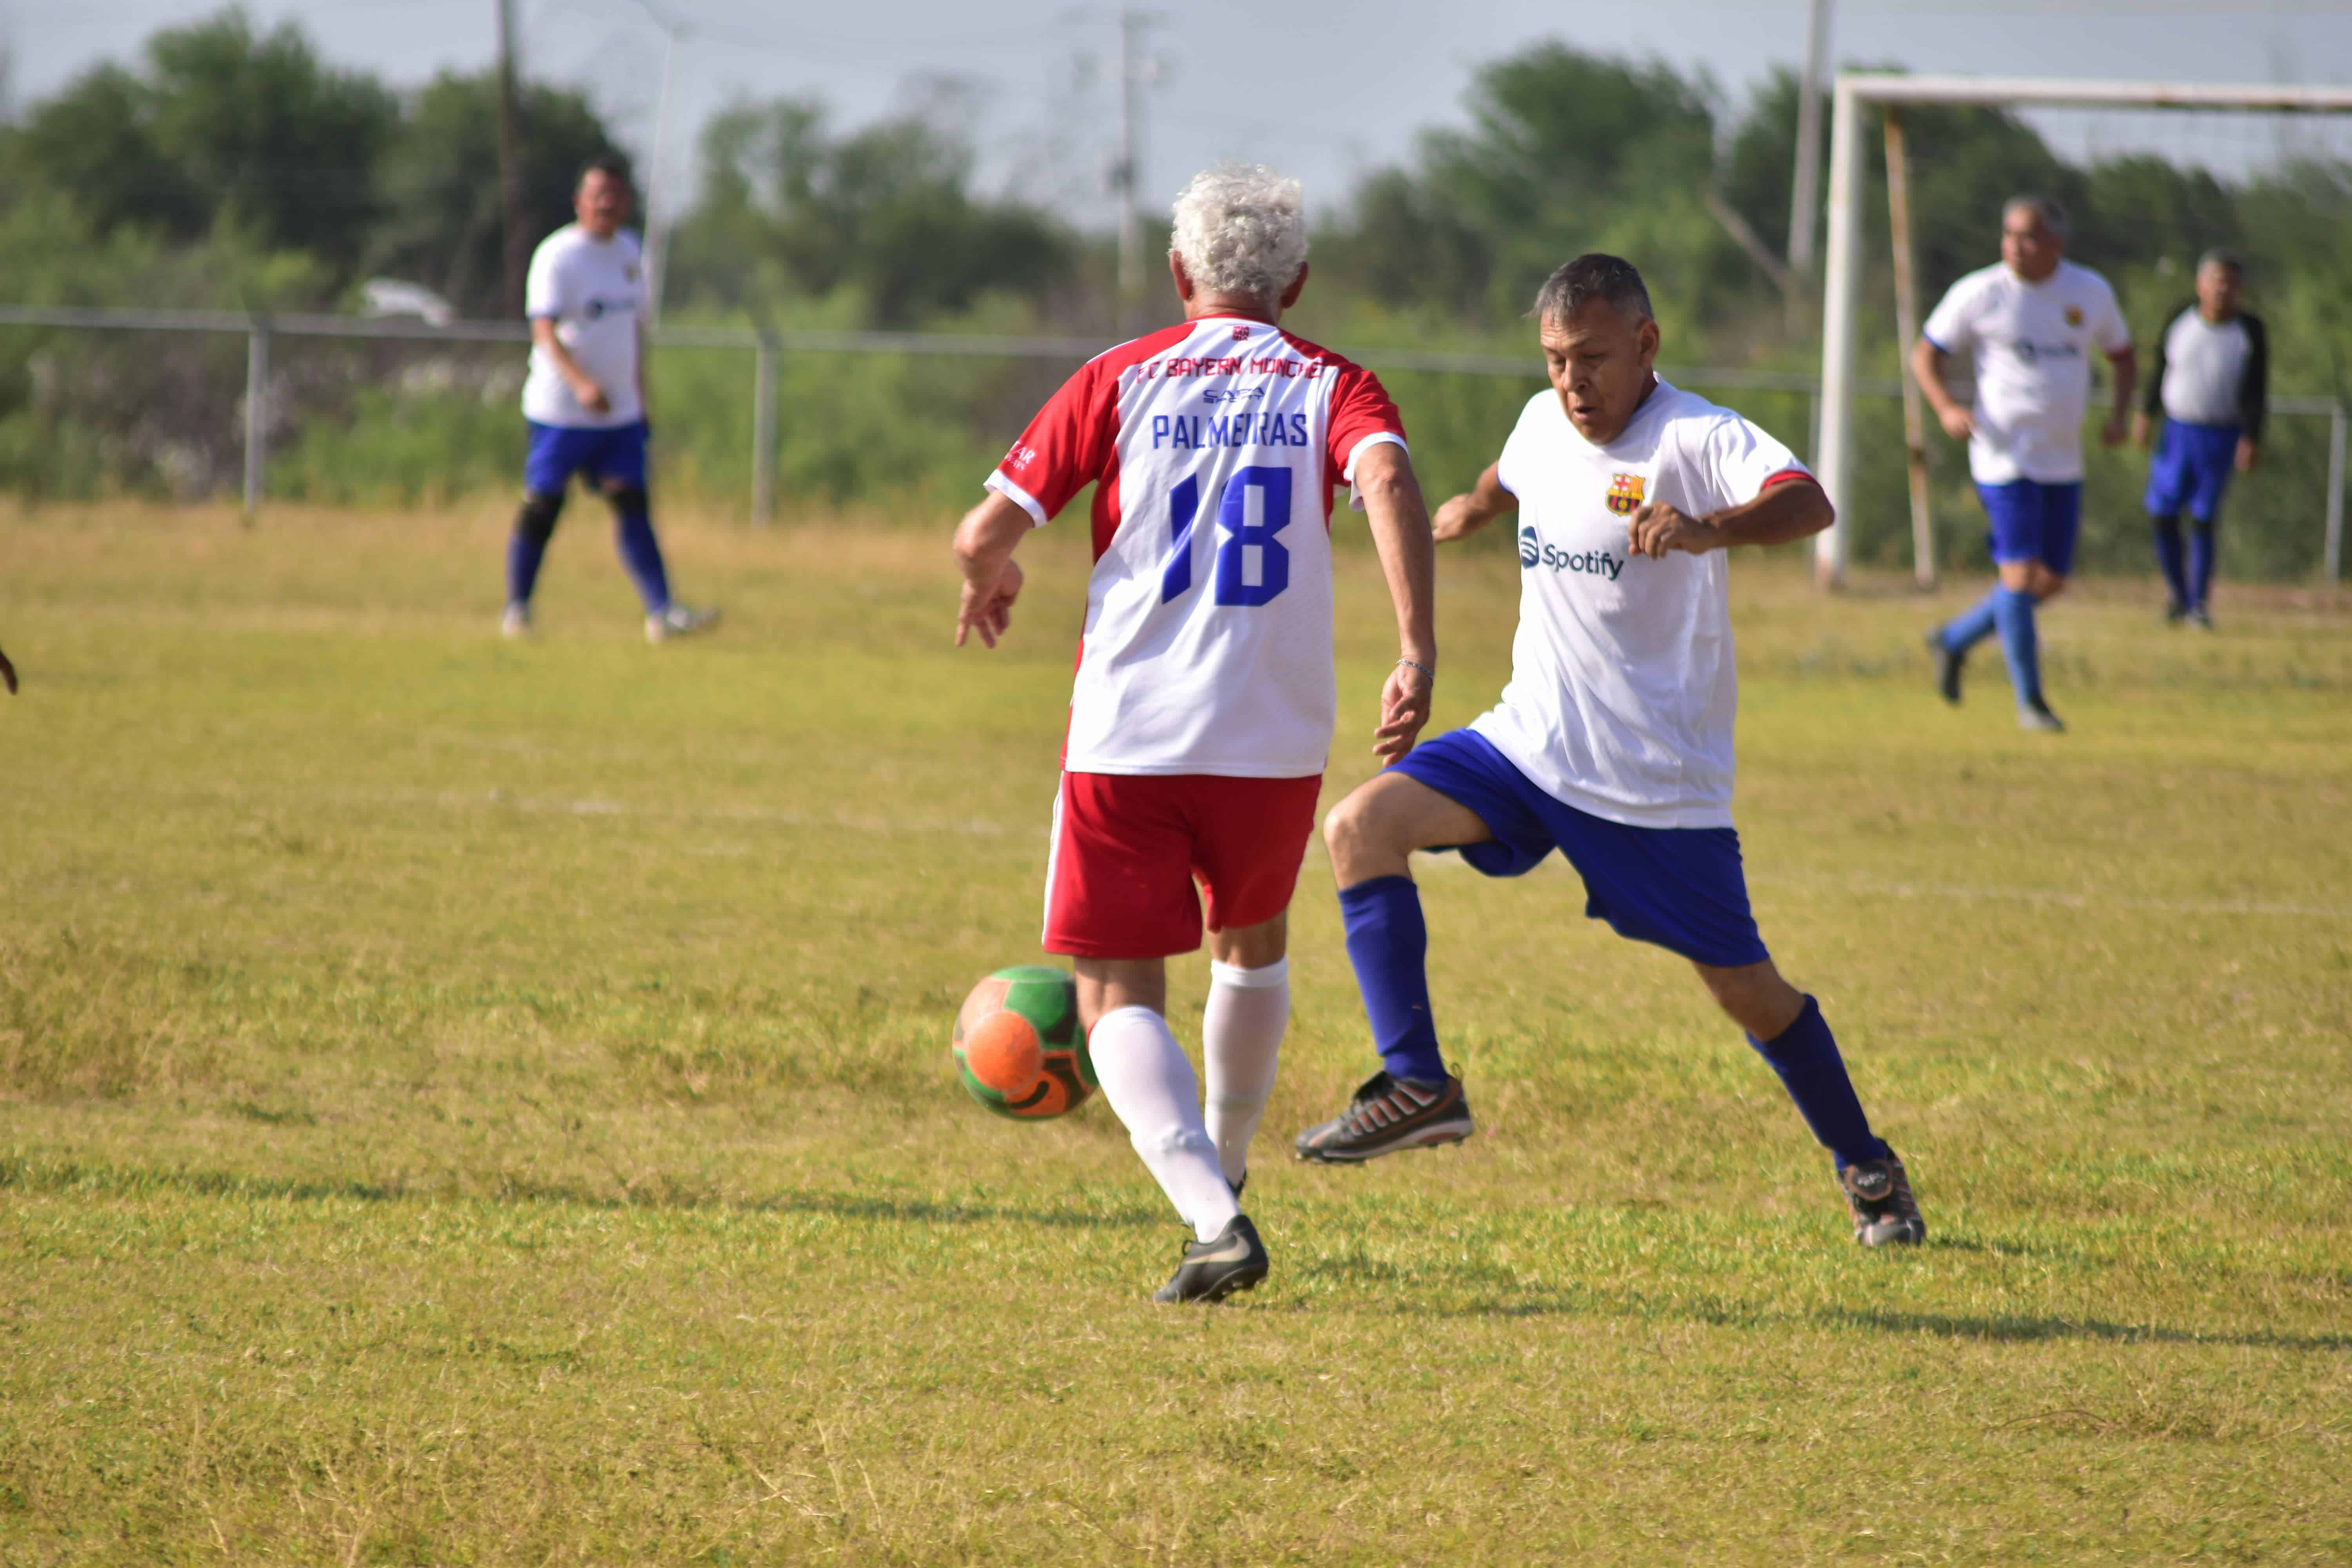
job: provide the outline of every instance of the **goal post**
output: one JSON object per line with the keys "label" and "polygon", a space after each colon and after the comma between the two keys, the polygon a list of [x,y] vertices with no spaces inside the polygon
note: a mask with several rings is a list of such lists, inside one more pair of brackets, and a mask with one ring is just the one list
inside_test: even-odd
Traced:
{"label": "goal post", "polygon": [[[1863,274],[1867,110],[1881,112],[1889,156],[1902,354],[1918,329],[1908,246],[1908,207],[1901,110],[1911,106],[2158,110],[2168,109],[2319,113],[2352,111],[2352,87],[2109,81],[1841,72],[1833,86],[1823,279],[1823,320],[1818,470],[1839,520],[1816,538],[1815,575],[1824,587],[1843,582],[1849,557],[1848,515],[1856,468],[1854,411]],[[1923,584],[1933,581],[1934,560],[1916,402],[1906,396],[1915,570]],[[2341,459],[2333,465],[2336,493],[2329,500],[2331,566],[2340,549]],[[2333,440],[2342,444],[2342,418],[2338,416]]]}

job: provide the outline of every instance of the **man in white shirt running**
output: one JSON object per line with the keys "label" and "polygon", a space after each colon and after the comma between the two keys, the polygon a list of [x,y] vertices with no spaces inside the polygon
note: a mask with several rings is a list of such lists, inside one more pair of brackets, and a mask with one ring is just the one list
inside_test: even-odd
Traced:
{"label": "man in white shirt running", "polygon": [[[2084,474],[2081,428],[2089,405],[2092,353],[2105,354],[2113,368],[2114,403],[2101,437],[2111,447],[2123,442],[2137,370],[2131,339],[2111,288],[2097,273],[2063,259],[2069,225],[2063,206],[2047,196],[2019,196],[2002,209],[2001,262],[1961,277],[1931,314],[1911,353],[1911,370],[1948,437],[1968,440],[1972,478],[1988,515],[1998,584],[1978,605],[1927,635],[1939,691],[1948,702],[1959,702],[1963,663],[1974,644],[1999,632],[2023,729],[2058,733],[2065,728],[2046,702],[2040,679],[2035,608],[2063,589],[2075,551]],[[1976,391],[1974,408],[1962,407],[1944,382],[1946,363],[1956,355],[1972,359]]]}
{"label": "man in white shirt running", "polygon": [[[1351,483],[1385,571],[1402,652],[1385,687],[1374,751],[1391,758],[1409,750],[1427,719],[1435,663],[1431,531],[1392,402],[1371,374],[1278,326],[1307,281],[1300,184],[1263,168],[1234,166],[1196,175],[1174,203],[1170,269],[1186,320],[1097,355],[1049,401],[986,482],[990,493],[960,524],[954,543],[964,583],[955,637],[996,645],[1024,581],[1013,551],[1090,484],[1093,558],[1046,873],[1044,948],[1074,958],[1080,1019],[1103,1094],[1193,1237],[1158,1301],[1214,1301],[1264,1279],[1268,1256],[1239,1201],[1289,1013],[1286,915],[1307,844],[1336,719],[1330,525],[1333,488]],[[1166,958],[1202,945],[1203,894],[1213,964],[1202,1029],[1207,1098],[1165,1020]]]}
{"label": "man in white shirt running", "polygon": [[1730,811],[1736,679],[1727,605],[1727,548],[1806,538],[1833,521],[1826,495],[1786,447],[1738,415],[1663,383],[1653,371],[1661,335],[1639,273],[1621,258],[1591,253],[1559,268],[1540,289],[1535,312],[1551,388],[1528,404],[1498,461],[1437,512],[1437,540],[1456,540],[1516,510],[1523,589],[1511,678],[1497,705],[1470,725],[1421,745],[1341,802],[1325,820],[1352,963],[1383,1064],[1340,1114],[1297,1135],[1299,1159],[1348,1163],[1467,1138],[1473,1128],[1464,1087],[1441,1058],[1425,974],[1426,926],[1408,857],[1415,850],[1450,848],[1487,876],[1524,875],[1559,848],[1583,879],[1587,916],[1680,954],[1779,1075],[1816,1136],[1832,1152],[1858,1242],[1917,1244],[1926,1233],[1899,1158],[1872,1132],[1819,1005],[1781,978],[1756,930]]}
{"label": "man in white shirt running", "polygon": [[645,287],[638,240],[621,227],[630,215],[631,191],[625,164],[602,156],[584,166],[575,190],[575,222],[551,234],[534,252],[527,276],[526,308],[534,344],[520,402],[530,433],[523,500],[509,540],[503,633],[516,639],[530,635],[532,597],[541,563],[575,473],[604,494],[615,515],[617,551],[645,605],[646,638],[655,643],[707,630],[717,621],[716,612],[692,609],[673,600],[650,516],[643,372]]}
{"label": "man in white shirt running", "polygon": [[[2256,463],[2267,413],[2268,341],[2262,319],[2241,308],[2243,263],[2228,252],[2214,249],[2200,259],[2193,300],[2180,307],[2158,338],[2143,409],[2135,423],[2136,440],[2153,450],[2144,502],[2170,595],[2166,620],[2212,630],[2208,603],[2220,507],[2233,472],[2251,472]],[[2188,510],[2194,529],[2184,546],[2179,515]]]}

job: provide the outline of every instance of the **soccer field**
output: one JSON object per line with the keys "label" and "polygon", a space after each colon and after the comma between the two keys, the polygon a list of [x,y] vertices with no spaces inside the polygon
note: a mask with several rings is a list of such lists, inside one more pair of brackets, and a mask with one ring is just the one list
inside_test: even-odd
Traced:
{"label": "soccer field", "polygon": [[[1371,1065],[1319,845],[1294,912],[1297,1011],[1248,1194],[1275,1258],[1267,1286],[1222,1310],[1153,1308],[1183,1235],[1100,1102],[1057,1124],[1009,1125],[968,1101],[945,1060],[952,1009],[982,973],[1030,959],[1085,558],[1076,525],[1033,540],[1031,590],[1005,649],[950,648],[954,574],[938,530],[673,528],[681,590],[728,611],[716,638],[650,650],[604,535],[584,508],[556,543],[531,646],[496,638],[500,508],[443,516],[57,510],[0,519],[0,640],[26,676],[0,732],[0,1563],[1545,1562],[2345,1562],[2352,1540],[2352,606],[2285,592],[2221,597],[2215,637],[2163,628],[2144,586],[2094,587],[2044,618],[2058,739],[2018,732],[1996,657],[1979,656],[1963,710],[1933,700],[1917,630],[1961,595],[1814,595],[1790,558],[1733,566],[1743,682],[1739,817],[1760,921],[1784,970],[1823,1000],[1875,1121],[1909,1163],[1931,1231],[1918,1253],[1866,1254],[1780,1086],[1674,959],[1589,923],[1559,863],[1507,884],[1426,862],[1435,1008],[1481,1122],[1470,1144],[1346,1170],[1292,1163],[1290,1132],[1331,1110]],[[1498,553],[1442,556],[1440,727],[1483,709],[1505,676],[1517,571]],[[1325,805],[1362,776],[1392,622],[1368,550],[1341,558],[1341,729]],[[1196,1045],[1205,957],[1175,964],[1176,1031]]]}

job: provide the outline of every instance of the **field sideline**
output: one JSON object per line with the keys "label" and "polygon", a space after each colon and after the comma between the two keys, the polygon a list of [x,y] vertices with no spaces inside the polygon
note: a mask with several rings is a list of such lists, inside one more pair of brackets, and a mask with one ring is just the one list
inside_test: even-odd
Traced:
{"label": "field sideline", "polygon": [[[1875,1119],[1912,1168],[1932,1235],[1914,1256],[1855,1249],[1821,1156],[1774,1080],[1671,957],[1612,939],[1559,864],[1509,884],[1427,863],[1436,1010],[1481,1121],[1470,1145],[1346,1171],[1297,1166],[1286,1145],[1370,1068],[1323,853],[1311,852],[1295,915],[1297,1015],[1249,1193],[1276,1273],[1234,1309],[1153,1309],[1182,1235],[1102,1105],[1045,1128],[999,1123],[962,1098],[944,1059],[952,1007],[981,973],[1029,958],[1084,563],[1080,527],[1041,533],[1011,646],[950,649],[953,581],[941,531],[671,526],[680,591],[728,611],[713,640],[647,649],[596,509],[576,507],[550,559],[535,645],[496,638],[500,507],[439,515],[94,508],[0,514],[0,639],[26,678],[0,721],[0,1563],[817,1562],[2344,1563],[2352,1548],[2352,604],[2340,595],[2224,590],[2213,637],[2162,628],[2146,584],[2095,584],[2043,618],[2062,739],[2020,734],[1993,656],[1957,713],[1932,700],[1917,630],[1967,593],[1814,595],[1790,558],[1734,564],[1743,687],[1740,826],[1765,933],[1790,977],[1821,995]],[[1517,573],[1493,552],[1444,558],[1440,727],[1486,706],[1505,675]],[[1369,551],[1341,558],[1342,722],[1325,804],[1365,774],[1370,712],[1394,644]],[[1206,960],[1177,963],[1172,1020],[1194,1045]]]}

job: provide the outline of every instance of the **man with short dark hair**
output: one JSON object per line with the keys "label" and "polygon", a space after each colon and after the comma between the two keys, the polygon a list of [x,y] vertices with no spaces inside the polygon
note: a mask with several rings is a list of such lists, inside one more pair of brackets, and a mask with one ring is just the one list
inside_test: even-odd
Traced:
{"label": "man with short dark hair", "polygon": [[501,628],[509,638],[531,633],[531,599],[541,566],[574,473],[604,493],[615,514],[617,551],[645,605],[646,640],[656,643],[707,630],[718,616],[674,602],[650,516],[643,375],[645,287],[638,240],[621,227],[631,213],[631,186],[625,163],[601,156],[585,164],[575,190],[575,222],[557,230],[538,247],[529,268],[525,300],[534,345],[520,403],[530,432],[523,500],[517,516],[507,556],[508,600]]}
{"label": "man with short dark hair", "polygon": [[1661,336],[1639,273],[1622,258],[1593,253],[1561,267],[1543,286],[1534,311],[1551,389],[1529,401],[1496,463],[1436,513],[1435,538],[1454,541],[1516,510],[1523,589],[1511,678],[1497,705],[1470,725],[1414,748],[1333,808],[1325,822],[1352,963],[1383,1064],[1340,1114],[1297,1135],[1299,1159],[1345,1163],[1465,1139],[1473,1129],[1463,1084],[1441,1058],[1425,974],[1426,926],[1408,857],[1415,850],[1453,849],[1486,876],[1520,876],[1559,849],[1584,880],[1587,915],[1690,959],[1706,987],[1774,1068],[1834,1163],[1859,1243],[1917,1244],[1926,1232],[1899,1158],[1871,1131],[1819,1005],[1781,978],[1755,927],[1730,813],[1736,681],[1727,605],[1727,548],[1803,539],[1833,521],[1828,498],[1787,447],[1738,415],[1663,383],[1653,371]]}
{"label": "man with short dark hair", "polygon": [[[2261,319],[2239,308],[2244,270],[2236,256],[2214,249],[2200,259],[2193,299],[2179,308],[2159,337],[2144,406],[2136,422],[2137,439],[2144,448],[2155,444],[2144,506],[2150,517],[2158,559],[2172,596],[2165,618],[2211,630],[2208,595],[2214,561],[2214,526],[2232,471],[2251,472],[2257,460],[2266,406],[2268,371],[2266,334]],[[2185,507],[2195,525],[2185,550],[2179,516]]]}
{"label": "man with short dark hair", "polygon": [[[2123,442],[2136,372],[2131,339],[2112,289],[2099,274],[2064,259],[2069,226],[2063,207],[2048,196],[2018,196],[2002,208],[2001,261],[1958,279],[1931,315],[1911,353],[1911,371],[1948,437],[1969,442],[1970,473],[1989,518],[1997,584],[1977,605],[1927,635],[1941,696],[1957,705],[1965,658],[1974,644],[1999,631],[2017,701],[2019,724],[2026,730],[2058,733],[2065,728],[2046,702],[2040,679],[2035,608],[2063,590],[2074,554],[2084,470],[2080,431],[2089,402],[2091,353],[2104,353],[2113,368],[2116,399],[2101,437],[2108,447]],[[1945,383],[1945,364],[1957,354],[1973,360],[1975,406],[1962,407]]]}

